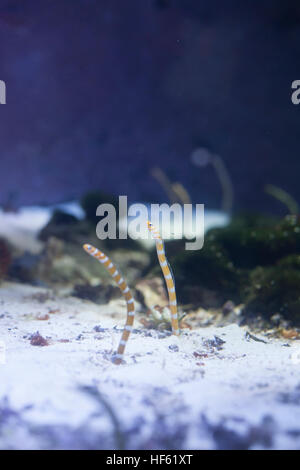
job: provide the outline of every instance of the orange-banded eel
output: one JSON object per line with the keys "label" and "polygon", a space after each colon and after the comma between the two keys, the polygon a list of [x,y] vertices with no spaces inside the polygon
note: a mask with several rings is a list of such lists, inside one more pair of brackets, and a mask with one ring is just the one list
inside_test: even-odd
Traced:
{"label": "orange-banded eel", "polygon": [[114,356],[114,364],[121,364],[123,357],[126,345],[133,327],[135,312],[134,300],[132,295],[125,281],[119,272],[109,258],[102,252],[96,248],[86,243],[83,247],[86,252],[98,260],[107,270],[109,272],[120,289],[122,293],[125,298],[127,306],[127,317],[126,322],[118,348],[117,352]]}
{"label": "orange-banded eel", "polygon": [[172,331],[174,335],[179,335],[179,328],[178,319],[177,304],[175,287],[175,283],[173,275],[165,254],[164,244],[162,239],[157,229],[148,220],[148,228],[152,236],[155,241],[158,258],[164,277],[167,287],[168,294],[169,298],[169,303],[171,314]]}

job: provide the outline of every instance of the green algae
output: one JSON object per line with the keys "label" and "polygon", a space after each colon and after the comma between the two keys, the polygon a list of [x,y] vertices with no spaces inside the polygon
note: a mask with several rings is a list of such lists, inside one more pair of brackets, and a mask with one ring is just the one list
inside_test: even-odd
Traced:
{"label": "green algae", "polygon": [[[232,300],[236,303],[241,303],[245,305],[244,311],[246,315],[262,315],[267,319],[279,312],[284,318],[300,324],[300,217],[288,215],[283,219],[275,219],[252,215],[235,217],[227,227],[211,229],[206,235],[203,250],[187,252],[182,248],[177,254],[171,253],[170,262],[174,270],[179,298],[185,303],[192,302],[207,307],[219,307],[227,300]],[[209,300],[204,294],[208,290],[211,294]]]}

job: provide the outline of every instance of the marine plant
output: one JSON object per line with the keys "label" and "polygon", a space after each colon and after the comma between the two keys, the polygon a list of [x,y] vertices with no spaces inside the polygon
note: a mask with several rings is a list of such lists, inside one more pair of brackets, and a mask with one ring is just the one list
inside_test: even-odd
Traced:
{"label": "marine plant", "polygon": [[299,207],[297,202],[288,192],[277,186],[269,184],[267,184],[264,189],[266,193],[270,195],[279,201],[284,205],[285,205],[291,215],[295,215],[299,213]]}
{"label": "marine plant", "polygon": [[162,169],[158,167],[156,167],[151,170],[151,174],[157,181],[165,191],[171,204],[178,203],[182,204],[182,205],[191,203],[191,198],[187,190],[182,184],[178,182],[172,183]]}
{"label": "marine plant", "polygon": [[191,159],[192,163],[201,168],[211,164],[220,182],[222,190],[222,210],[227,213],[231,213],[233,204],[234,194],[233,189],[233,185],[230,174],[223,160],[219,155],[213,154],[206,149],[201,147],[196,149],[192,152]]}

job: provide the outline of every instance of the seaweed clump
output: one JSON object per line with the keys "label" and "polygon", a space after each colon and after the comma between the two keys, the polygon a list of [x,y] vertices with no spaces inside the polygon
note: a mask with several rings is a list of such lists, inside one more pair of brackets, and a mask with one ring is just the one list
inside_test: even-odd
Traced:
{"label": "seaweed clump", "polygon": [[183,250],[171,257],[171,262],[176,273],[178,294],[183,302],[201,305],[206,308],[219,308],[229,299],[236,303],[241,303],[245,305],[243,312],[248,316],[261,314],[268,321],[274,314],[280,314],[284,320],[288,320],[300,326],[300,216],[290,215],[281,220],[264,218],[260,216],[236,216],[227,227],[212,229],[206,235],[203,250],[187,252]]}
{"label": "seaweed clump", "polygon": [[237,286],[240,282],[239,270],[234,266],[226,249],[215,238],[213,233],[209,233],[206,238],[203,249],[199,251],[182,251],[171,259],[172,266],[176,274],[178,295],[183,303],[201,304],[204,308],[219,307],[227,300],[232,299],[237,302],[238,292]]}
{"label": "seaweed clump", "polygon": [[231,260],[236,267],[243,269],[252,269],[258,266],[265,266],[272,265],[284,257],[296,253],[300,252],[300,217],[290,215],[279,221],[251,217],[249,221],[246,217],[233,219],[232,223],[224,228],[211,231],[214,235],[215,241],[222,245],[223,249],[228,253]]}
{"label": "seaweed clump", "polygon": [[96,214],[97,209],[100,204],[107,203],[113,205],[115,208],[118,217],[118,198],[113,195],[104,192],[99,190],[93,190],[95,191],[90,191],[84,195],[81,199],[80,203],[83,210],[84,210],[86,219],[93,224],[99,222],[99,218]]}
{"label": "seaweed clump", "polygon": [[256,312],[269,318],[272,314],[279,313],[285,318],[292,319],[293,322],[300,325],[300,255],[291,255],[280,260],[276,265],[264,267],[259,266],[250,272],[248,286],[244,287],[245,312],[251,315]]}
{"label": "seaweed clump", "polygon": [[60,238],[65,240],[70,241],[73,230],[74,232],[74,227],[78,227],[79,223],[78,219],[74,216],[70,214],[64,212],[60,210],[55,210],[53,213],[51,218],[47,225],[42,229],[39,235],[39,240],[45,241],[52,237]]}

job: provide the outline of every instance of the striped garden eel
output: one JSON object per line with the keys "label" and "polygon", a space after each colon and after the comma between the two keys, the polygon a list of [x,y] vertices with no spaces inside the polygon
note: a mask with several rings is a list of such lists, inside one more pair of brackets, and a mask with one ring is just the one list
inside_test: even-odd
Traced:
{"label": "striped garden eel", "polygon": [[118,348],[117,352],[114,356],[114,363],[118,365],[122,363],[124,353],[126,345],[133,327],[135,312],[134,300],[132,295],[125,281],[119,272],[109,258],[109,257],[99,250],[91,245],[85,244],[83,247],[86,252],[98,260],[107,270],[109,272],[120,289],[122,293],[125,298],[127,306],[127,317],[126,322]]}
{"label": "striped garden eel", "polygon": [[169,303],[171,314],[172,331],[174,335],[179,335],[179,328],[178,319],[177,304],[175,286],[174,278],[167,260],[165,253],[164,244],[159,232],[152,224],[152,223],[148,221],[148,228],[151,234],[155,241],[158,258],[165,280],[167,287],[169,299]]}

